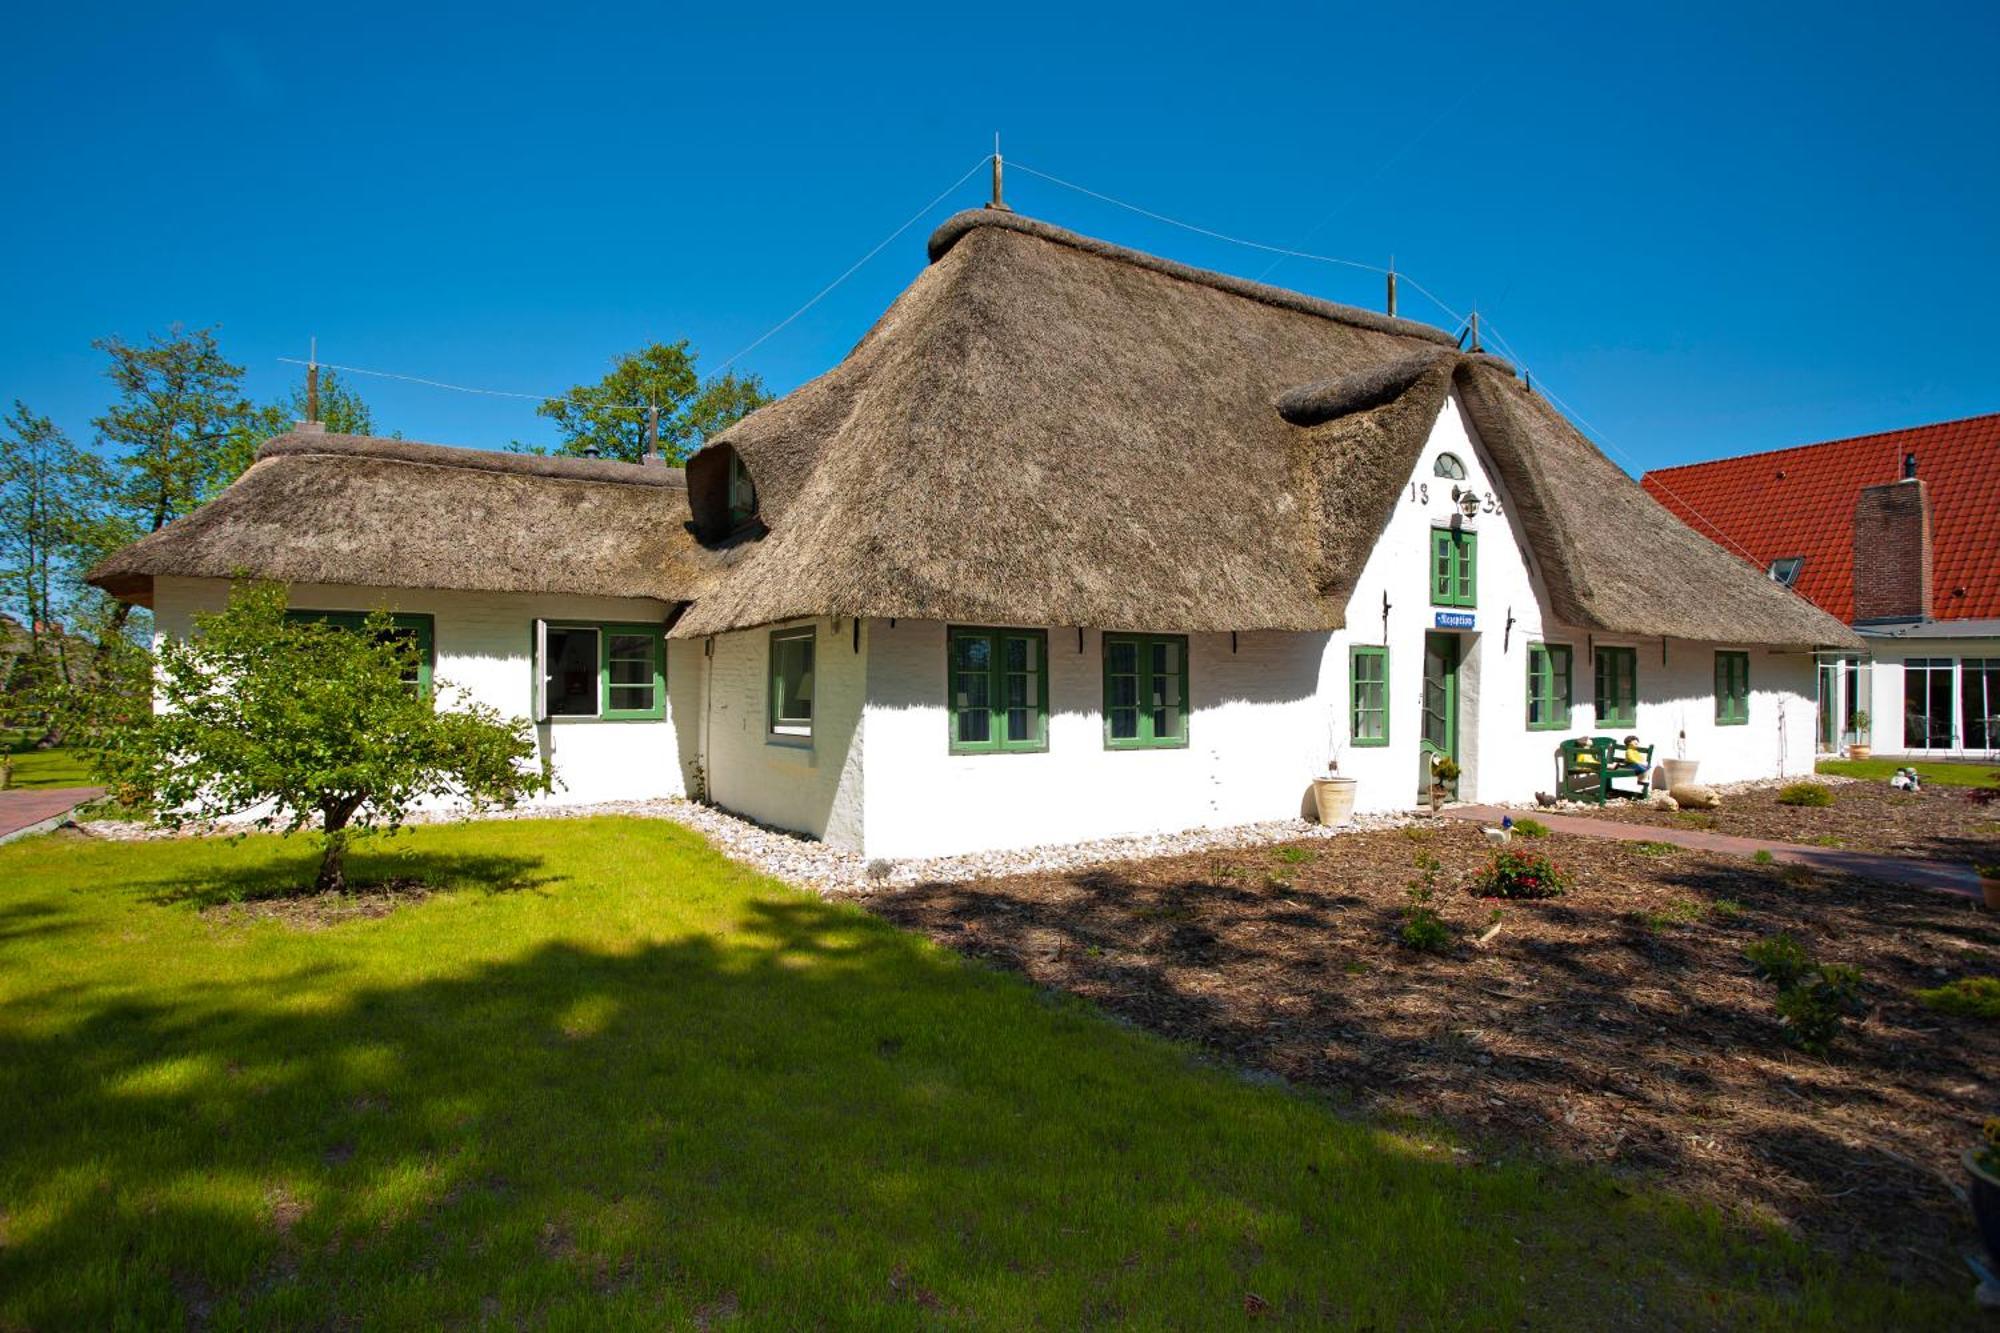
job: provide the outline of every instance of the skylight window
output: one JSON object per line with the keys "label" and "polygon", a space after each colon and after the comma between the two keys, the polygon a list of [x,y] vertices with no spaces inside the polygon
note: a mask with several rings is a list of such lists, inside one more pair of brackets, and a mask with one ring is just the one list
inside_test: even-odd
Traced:
{"label": "skylight window", "polygon": [[1773,561],[1769,567],[1769,578],[1783,586],[1789,588],[1795,585],[1803,564],[1803,557],[1784,557]]}

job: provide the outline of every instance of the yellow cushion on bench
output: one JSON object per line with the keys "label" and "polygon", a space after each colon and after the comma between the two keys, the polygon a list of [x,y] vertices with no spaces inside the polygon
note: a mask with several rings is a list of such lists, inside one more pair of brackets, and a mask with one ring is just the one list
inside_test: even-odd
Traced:
{"label": "yellow cushion on bench", "polygon": [[1598,768],[1600,762],[1594,750],[1581,750],[1575,753],[1574,762],[1578,768]]}

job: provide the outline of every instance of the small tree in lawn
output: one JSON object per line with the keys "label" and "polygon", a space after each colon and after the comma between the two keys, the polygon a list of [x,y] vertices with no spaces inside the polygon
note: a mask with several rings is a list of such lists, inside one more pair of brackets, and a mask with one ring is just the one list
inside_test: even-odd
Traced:
{"label": "small tree in lawn", "polygon": [[419,649],[383,612],[369,617],[360,631],[287,618],[284,590],[272,584],[238,584],[222,612],[196,616],[193,636],[163,645],[157,666],[157,705],[153,714],[104,736],[99,754],[105,777],[154,799],[168,823],[211,820],[257,811],[255,826],[290,833],[315,823],[323,851],[315,886],[321,891],[345,890],[344,854],[355,836],[400,825],[417,802],[430,796],[503,807],[551,787],[525,721],[467,701],[448,707],[418,689]]}

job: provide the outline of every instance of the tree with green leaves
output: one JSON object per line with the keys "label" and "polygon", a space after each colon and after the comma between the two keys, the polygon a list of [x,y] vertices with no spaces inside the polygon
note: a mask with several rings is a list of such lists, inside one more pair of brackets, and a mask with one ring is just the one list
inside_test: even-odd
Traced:
{"label": "tree with green leaves", "polygon": [[451,687],[436,681],[428,694],[417,685],[418,649],[385,612],[374,613],[358,630],[287,617],[284,589],[272,583],[242,583],[233,588],[224,611],[196,615],[193,634],[162,646],[156,676],[160,708],[92,738],[98,770],[127,799],[151,799],[170,825],[248,816],[255,826],[290,834],[315,823],[322,856],[314,887],[323,892],[346,891],[345,852],[356,837],[401,826],[416,803],[429,798],[501,807],[552,788],[526,722],[456,695],[449,708],[439,700]]}
{"label": "tree with green leaves", "polygon": [[713,435],[771,399],[757,376],[728,373],[703,383],[696,370],[697,355],[686,339],[672,344],[657,344],[614,358],[611,371],[598,383],[574,386],[563,396],[542,402],[536,413],[553,421],[563,438],[556,452],[568,455],[594,455],[629,462],[642,462],[647,442],[649,407],[658,409],[658,449],[667,462],[678,465]]}
{"label": "tree with green leaves", "polygon": [[141,533],[155,531],[192,510],[230,481],[231,438],[245,425],[253,410],[240,391],[243,368],[224,357],[211,329],[187,330],[175,323],[165,336],[155,335],[138,345],[113,336],[92,344],[111,358],[106,374],[117,389],[117,401],[94,421],[101,443],[113,450],[117,479],[112,497]]}
{"label": "tree with green leaves", "polygon": [[[233,431],[219,470],[225,484],[241,475],[255,460],[257,450],[268,440],[293,429],[297,423],[308,420],[308,401],[304,384],[298,384],[281,400],[253,410],[239,427]],[[361,395],[330,369],[321,372],[318,393],[318,419],[329,433],[371,436],[375,432],[372,411]]]}
{"label": "tree with green leaves", "polygon": [[49,417],[37,415],[18,400],[0,428],[0,608],[20,617],[25,642],[10,654],[0,699],[0,714],[6,725],[38,732],[45,743],[54,743],[60,733],[53,720],[62,694],[102,677],[98,652],[87,637],[109,623],[110,603],[81,579],[95,561],[130,538],[130,530],[108,506],[111,477],[101,458],[77,447]]}

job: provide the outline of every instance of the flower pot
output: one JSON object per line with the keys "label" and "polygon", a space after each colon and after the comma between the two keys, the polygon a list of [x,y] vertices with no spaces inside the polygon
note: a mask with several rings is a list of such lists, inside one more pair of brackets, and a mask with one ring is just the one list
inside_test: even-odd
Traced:
{"label": "flower pot", "polygon": [[1670,792],[1676,787],[1695,783],[1699,760],[1679,759],[1665,759],[1660,762],[1665,775],[1664,789]]}
{"label": "flower pot", "polygon": [[1970,1199],[1975,1218],[1988,1253],[1996,1262],[2000,1262],[2000,1178],[1978,1163],[1978,1149],[1967,1149],[1962,1157],[1971,1177]]}
{"label": "flower pot", "polygon": [[1342,825],[1351,821],[1356,800],[1357,780],[1351,777],[1327,776],[1313,779],[1313,792],[1319,823],[1330,826]]}
{"label": "flower pot", "polygon": [[1869,759],[1872,754],[1872,746],[1865,744],[1851,744],[1848,748],[1848,756],[1850,760],[1861,761]]}

